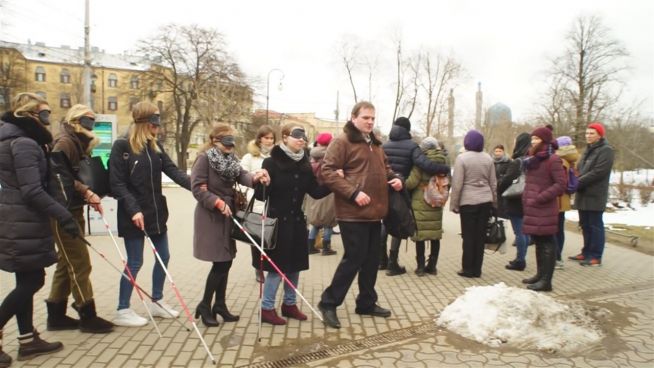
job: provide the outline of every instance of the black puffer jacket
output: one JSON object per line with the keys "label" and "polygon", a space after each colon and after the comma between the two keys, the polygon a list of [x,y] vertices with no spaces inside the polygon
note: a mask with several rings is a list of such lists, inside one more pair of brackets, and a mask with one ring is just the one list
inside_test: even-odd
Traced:
{"label": "black puffer jacket", "polygon": [[118,200],[117,220],[119,236],[128,238],[142,236],[143,234],[133,223],[131,219],[137,212],[142,212],[144,216],[145,230],[148,235],[161,234],[167,231],[168,212],[166,199],[162,192],[162,171],[176,183],[190,191],[190,180],[187,174],[178,169],[159,144],[160,152],[154,152],[148,145],[141,153],[133,153],[126,139],[119,139],[114,142],[110,157],[110,179],[112,195]]}
{"label": "black puffer jacket", "polygon": [[401,176],[403,180],[407,179],[414,164],[429,175],[440,174],[450,174],[450,169],[447,165],[435,163],[427,158],[419,147],[417,143],[412,140],[410,132],[404,127],[397,125],[393,125],[389,137],[389,141],[384,143],[382,147],[388,159],[388,162],[393,171]]}
{"label": "black puffer jacket", "polygon": [[50,224],[50,216],[61,222],[68,221],[73,217],[68,210],[56,202],[45,190],[47,171],[47,163],[43,145],[51,142],[52,137],[42,125],[29,117],[17,118],[10,113],[5,113],[0,124],[0,269],[8,272],[27,271],[40,269],[55,263],[57,259]]}
{"label": "black puffer jacket", "polygon": [[498,199],[501,199],[503,203],[503,208],[507,215],[521,217],[523,216],[523,210],[522,197],[510,198],[503,198],[502,195],[510,186],[522,173],[522,159],[526,158],[531,142],[531,135],[528,133],[521,133],[516,138],[516,142],[512,156],[512,160],[507,167],[505,174],[498,181]]}
{"label": "black puffer jacket", "polygon": [[608,199],[609,181],[614,159],[614,151],[605,138],[601,138],[600,140],[588,146],[585,151],[577,166],[579,174],[579,182],[577,191],[575,195],[575,208],[579,210],[594,211],[604,211]]}

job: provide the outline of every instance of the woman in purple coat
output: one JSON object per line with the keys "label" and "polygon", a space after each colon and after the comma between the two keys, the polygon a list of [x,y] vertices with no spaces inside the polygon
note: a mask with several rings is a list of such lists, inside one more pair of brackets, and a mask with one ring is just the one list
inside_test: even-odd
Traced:
{"label": "woman in purple coat", "polygon": [[552,131],[544,126],[534,130],[531,135],[531,147],[529,151],[529,155],[523,162],[526,175],[526,181],[522,198],[524,218],[523,227],[523,233],[532,236],[536,245],[537,272],[534,277],[523,280],[529,289],[536,291],[552,291],[551,282],[556,261],[557,247],[555,239],[558,229],[558,197],[564,192],[566,179],[561,159],[554,153],[558,146],[552,135]]}

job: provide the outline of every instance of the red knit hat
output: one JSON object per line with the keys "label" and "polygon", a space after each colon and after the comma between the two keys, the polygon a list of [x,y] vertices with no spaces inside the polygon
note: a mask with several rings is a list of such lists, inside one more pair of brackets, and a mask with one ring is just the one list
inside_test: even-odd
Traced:
{"label": "red knit hat", "polygon": [[325,132],[319,134],[316,139],[316,143],[323,146],[328,146],[331,141],[333,136],[331,135],[333,134]]}
{"label": "red knit hat", "polygon": [[588,128],[590,128],[596,130],[598,134],[602,137],[606,136],[605,135],[605,129],[603,125],[599,122],[594,122],[590,124],[589,123]]}

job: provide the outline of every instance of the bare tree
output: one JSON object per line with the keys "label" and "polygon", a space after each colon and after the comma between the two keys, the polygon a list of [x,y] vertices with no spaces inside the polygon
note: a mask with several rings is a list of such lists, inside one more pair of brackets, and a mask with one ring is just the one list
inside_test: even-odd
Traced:
{"label": "bare tree", "polygon": [[569,106],[572,116],[569,122],[573,132],[575,143],[583,143],[585,128],[589,122],[602,118],[609,108],[618,101],[622,88],[621,74],[626,68],[625,60],[628,53],[621,43],[612,37],[609,30],[598,16],[581,16],[576,19],[573,27],[566,37],[566,49],[563,55],[553,61],[553,69],[551,75],[551,92],[548,97],[551,101],[549,115],[546,119],[553,119],[552,123],[556,123],[557,118],[568,118],[567,114],[562,114]]}
{"label": "bare tree", "polygon": [[205,111],[199,109],[198,99],[210,96],[221,101],[228,97],[218,91],[224,84],[229,84],[233,80],[240,78],[234,74],[239,70],[234,68],[235,64],[229,61],[225,48],[222,34],[212,29],[202,28],[196,25],[184,26],[170,24],[160,28],[154,37],[140,41],[138,50],[156,64],[147,73],[147,79],[153,94],[162,93],[170,93],[172,100],[172,119],[166,122],[173,127],[167,133],[174,141],[177,164],[183,171],[187,167],[186,156],[193,130],[201,123],[206,122]]}
{"label": "bare tree", "polygon": [[443,132],[443,122],[446,118],[445,114],[447,107],[447,93],[461,76],[463,72],[463,68],[460,62],[453,56],[445,56],[440,53],[426,51],[423,54],[423,61],[422,65],[423,69],[424,80],[421,86],[425,93],[427,102],[427,106],[425,114],[425,133],[427,136],[431,135],[434,122],[435,120],[437,124],[435,134],[440,136]]}
{"label": "bare tree", "polygon": [[402,54],[402,41],[399,37],[396,39],[395,58],[396,73],[395,82],[395,98],[393,115],[392,120],[393,122],[398,117],[399,111],[401,107],[401,103],[404,97],[405,87],[404,74],[404,70]]}
{"label": "bare tree", "polygon": [[345,68],[350,85],[352,89],[355,105],[358,101],[358,97],[354,80],[354,74],[358,68],[359,63],[356,57],[357,53],[360,48],[359,42],[355,35],[343,35],[338,46],[338,53],[340,61]]}
{"label": "bare tree", "polygon": [[19,88],[25,89],[27,81],[25,73],[25,62],[21,55],[17,50],[8,48],[0,48],[0,101],[4,101],[5,107],[8,107],[12,96]]}

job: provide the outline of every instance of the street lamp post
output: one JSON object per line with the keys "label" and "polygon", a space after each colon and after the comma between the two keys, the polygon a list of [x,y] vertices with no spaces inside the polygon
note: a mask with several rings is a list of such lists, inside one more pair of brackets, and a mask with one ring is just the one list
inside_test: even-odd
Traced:
{"label": "street lamp post", "polygon": [[284,74],[282,70],[275,68],[274,68],[269,71],[267,75],[266,94],[266,125],[268,124],[269,120],[269,95],[270,77],[272,73],[276,71],[280,73],[281,73],[280,84],[280,88],[281,86],[281,82],[284,78]]}

